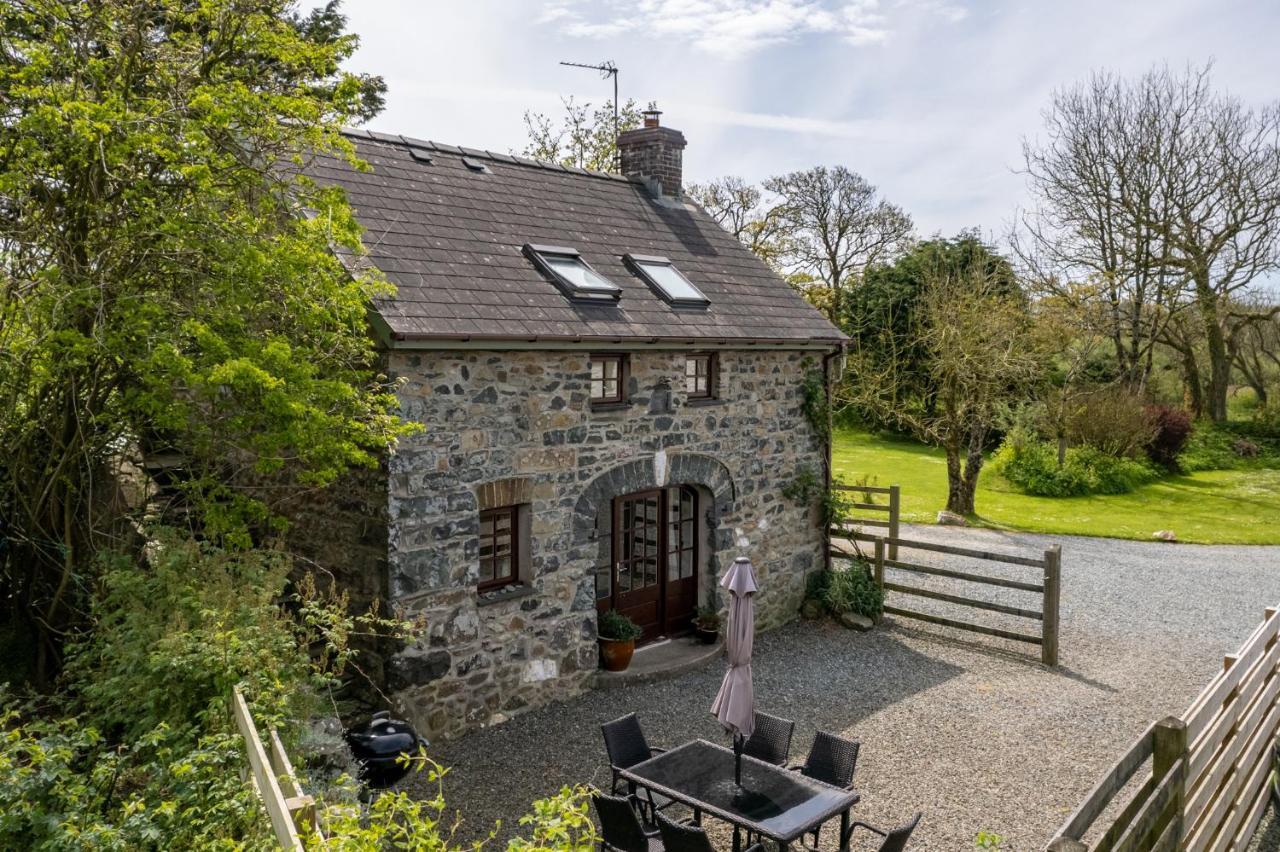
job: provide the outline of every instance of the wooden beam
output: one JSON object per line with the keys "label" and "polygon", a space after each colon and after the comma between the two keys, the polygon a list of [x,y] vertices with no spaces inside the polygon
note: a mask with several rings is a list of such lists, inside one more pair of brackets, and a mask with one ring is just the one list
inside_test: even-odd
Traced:
{"label": "wooden beam", "polygon": [[1007,614],[1015,616],[1038,620],[1042,618],[1041,612],[1006,605],[971,599],[927,589],[902,585],[895,583],[884,583],[884,589],[910,595],[938,600],[964,606]]}
{"label": "wooden beam", "polygon": [[883,611],[887,613],[949,627],[1037,645],[1041,644],[1041,637],[1028,635],[1001,629],[988,627],[928,614],[886,606]]}

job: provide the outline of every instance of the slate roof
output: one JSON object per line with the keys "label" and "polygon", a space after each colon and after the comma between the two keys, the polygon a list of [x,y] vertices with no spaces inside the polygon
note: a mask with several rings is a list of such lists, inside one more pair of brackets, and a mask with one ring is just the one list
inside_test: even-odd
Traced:
{"label": "slate roof", "polygon": [[[360,172],[333,158],[318,159],[306,169],[317,181],[343,185],[363,227],[371,261],[398,287],[396,297],[375,304],[394,345],[433,340],[520,340],[532,342],[687,341],[698,343],[838,343],[844,336],[772,271],[695,206],[654,200],[640,181],[505,155],[364,131],[348,133],[372,171]],[[571,301],[521,253],[524,243],[569,246],[623,291],[618,304],[598,305]],[[711,300],[707,308],[671,307],[622,262],[622,254],[664,255]],[[462,158],[485,164],[487,174],[468,168]]]}

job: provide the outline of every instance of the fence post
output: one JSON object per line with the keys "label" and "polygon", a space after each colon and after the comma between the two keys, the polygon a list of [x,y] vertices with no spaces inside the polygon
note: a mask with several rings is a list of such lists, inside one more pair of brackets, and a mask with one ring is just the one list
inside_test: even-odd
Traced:
{"label": "fence post", "polygon": [[882,594],[884,590],[884,574],[885,540],[881,537],[876,537],[874,543],[874,580]]}
{"label": "fence post", "polygon": [[[890,486],[889,501],[889,538],[895,542],[900,536],[899,524],[900,512],[900,486],[895,484]],[[889,544],[888,558],[892,560],[898,560],[898,547],[896,543]]]}
{"label": "fence post", "polygon": [[1042,617],[1042,662],[1047,666],[1058,666],[1061,563],[1061,546],[1054,544],[1044,552],[1044,583]]}
{"label": "fence post", "polygon": [[1047,848],[1047,852],[1088,852],[1088,846],[1082,842],[1071,838],[1065,838],[1061,837],[1052,841]]}
{"label": "fence post", "polygon": [[1150,844],[1157,840],[1171,822],[1175,824],[1173,839],[1175,849],[1181,849],[1185,830],[1183,819],[1187,781],[1187,770],[1185,759],[1188,754],[1188,733],[1186,723],[1179,718],[1170,716],[1157,723],[1153,730],[1152,779],[1154,784],[1158,784],[1172,771],[1180,760],[1184,761],[1180,771],[1181,775],[1173,789],[1173,796],[1168,806],[1169,820],[1160,819],[1153,827],[1147,839]]}

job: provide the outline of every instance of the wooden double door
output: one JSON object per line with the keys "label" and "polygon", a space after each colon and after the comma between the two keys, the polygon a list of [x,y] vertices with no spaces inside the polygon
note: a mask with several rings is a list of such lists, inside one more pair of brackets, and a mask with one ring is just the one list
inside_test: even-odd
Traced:
{"label": "wooden double door", "polygon": [[612,608],[630,617],[644,631],[640,642],[690,632],[697,603],[696,567],[699,561],[699,547],[697,531],[697,491],[691,487],[681,486],[628,494],[614,499],[612,517],[612,562],[607,593],[598,597],[598,608],[602,611]]}

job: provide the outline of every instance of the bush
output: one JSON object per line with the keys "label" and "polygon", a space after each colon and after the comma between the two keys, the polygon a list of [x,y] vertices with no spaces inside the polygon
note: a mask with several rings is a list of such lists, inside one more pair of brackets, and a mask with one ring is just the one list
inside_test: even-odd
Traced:
{"label": "bush", "polygon": [[1262,468],[1280,468],[1280,439],[1270,434],[1268,430],[1253,423],[1229,423],[1215,424],[1207,421],[1197,423],[1184,449],[1178,457],[1178,463],[1182,470],[1189,472],[1199,471]]}
{"label": "bush", "polygon": [[876,584],[869,567],[864,561],[855,560],[848,567],[820,573],[828,576],[821,582],[822,600],[827,609],[834,614],[852,613],[875,619],[879,618],[883,611],[883,592]]}
{"label": "bush", "polygon": [[1094,494],[1122,494],[1154,481],[1160,476],[1159,470],[1148,461],[1116,457],[1093,446],[1069,447],[1063,466],[1058,465],[1056,446],[1043,441],[1006,441],[992,459],[992,469],[1018,488],[1031,495],[1053,497],[1067,497]]}
{"label": "bush", "polygon": [[1141,398],[1118,386],[1110,386],[1093,391],[1083,396],[1078,406],[1072,411],[1067,423],[1067,438],[1073,446],[1089,446],[1113,457],[1128,458],[1141,456],[1157,434],[1156,423]]}
{"label": "bush", "polygon": [[624,614],[615,610],[607,610],[598,616],[598,636],[606,640],[625,641],[633,641],[639,638],[643,631],[634,621]]}
{"label": "bush", "polygon": [[1178,456],[1184,450],[1193,430],[1191,417],[1185,410],[1165,405],[1154,405],[1147,408],[1148,415],[1155,425],[1156,431],[1146,448],[1148,457],[1154,462],[1171,471],[1178,471]]}

